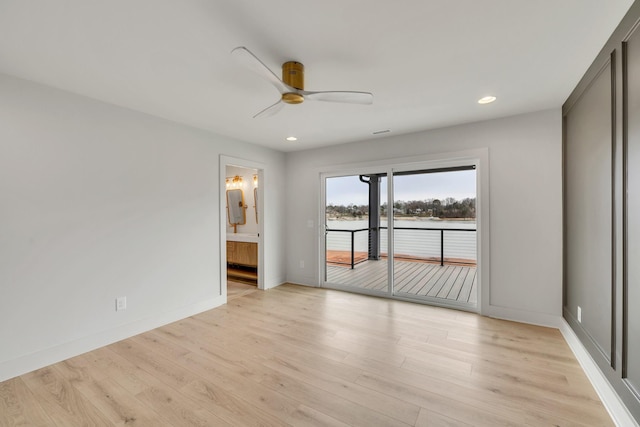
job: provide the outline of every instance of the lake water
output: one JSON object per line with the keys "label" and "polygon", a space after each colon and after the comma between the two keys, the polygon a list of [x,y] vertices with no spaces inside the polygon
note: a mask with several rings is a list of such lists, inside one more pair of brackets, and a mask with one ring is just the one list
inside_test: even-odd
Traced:
{"label": "lake water", "polygon": [[[395,230],[394,237],[394,254],[399,255],[408,255],[422,258],[439,257],[441,232],[437,230],[423,230],[430,228],[444,229],[444,257],[476,261],[476,231],[455,231],[450,229],[457,229],[472,230],[476,229],[476,221],[441,220],[424,218],[408,220],[404,219],[394,221]],[[351,251],[351,232],[327,232],[327,250]],[[345,220],[327,219],[327,229],[355,230],[368,228],[368,220]],[[368,252],[368,235],[367,231],[354,232],[354,252]],[[385,229],[380,232],[380,247],[382,253],[386,253],[388,231]],[[387,220],[381,220],[381,226],[387,227]],[[410,230],[397,230],[404,227],[417,229]]]}

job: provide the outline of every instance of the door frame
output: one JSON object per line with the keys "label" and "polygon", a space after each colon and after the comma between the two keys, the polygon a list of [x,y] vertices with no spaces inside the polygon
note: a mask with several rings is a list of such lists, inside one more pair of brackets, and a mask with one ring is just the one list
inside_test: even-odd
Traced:
{"label": "door frame", "polygon": [[269,238],[264,236],[265,220],[265,206],[269,206],[264,197],[265,175],[266,165],[262,163],[240,158],[224,155],[220,155],[219,168],[219,208],[220,222],[219,226],[220,240],[220,295],[227,299],[227,261],[226,244],[227,240],[226,233],[227,218],[226,205],[226,187],[225,183],[227,166],[232,166],[257,170],[258,180],[257,194],[258,194],[258,236],[257,238],[258,248],[257,289],[265,290],[265,271],[267,267],[264,262],[264,251],[265,241]]}
{"label": "door frame", "polygon": [[[488,147],[470,150],[429,154],[419,156],[387,159],[377,161],[327,166],[319,169],[320,190],[319,195],[318,223],[322,225],[318,241],[319,259],[317,277],[321,287],[328,286],[324,279],[326,270],[325,219],[326,195],[325,178],[333,176],[343,176],[387,172],[388,202],[393,200],[393,173],[410,170],[433,169],[459,166],[463,164],[476,166],[476,214],[477,240],[476,244],[478,276],[477,303],[475,311],[481,314],[490,312],[490,255],[489,154]],[[392,216],[388,220],[389,232],[388,239],[390,247],[389,257],[392,261],[393,251],[393,220]],[[392,286],[388,286],[389,298],[403,300],[408,300],[393,294]],[[388,274],[391,281],[393,272],[393,262],[389,260]],[[430,302],[431,306],[439,304]],[[452,308],[466,309],[458,306]],[[411,299],[412,302],[423,302]]]}

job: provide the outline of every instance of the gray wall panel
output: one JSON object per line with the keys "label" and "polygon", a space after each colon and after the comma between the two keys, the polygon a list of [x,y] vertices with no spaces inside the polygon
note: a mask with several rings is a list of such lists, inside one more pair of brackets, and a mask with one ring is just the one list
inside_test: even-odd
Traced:
{"label": "gray wall panel", "polygon": [[611,64],[608,63],[585,90],[565,117],[566,130],[565,149],[565,243],[566,247],[565,272],[568,285],[566,291],[566,309],[577,319],[578,306],[582,311],[582,326],[608,361],[611,357],[611,339],[612,301],[611,297],[612,277],[611,255],[612,249],[612,221],[611,210],[612,188],[612,121]]}

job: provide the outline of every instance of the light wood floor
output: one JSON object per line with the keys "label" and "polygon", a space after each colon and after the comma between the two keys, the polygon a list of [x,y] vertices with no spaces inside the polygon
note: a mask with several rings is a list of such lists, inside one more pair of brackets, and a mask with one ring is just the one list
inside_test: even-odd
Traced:
{"label": "light wood floor", "polygon": [[285,285],[268,291],[256,291],[234,299],[226,305],[5,382],[0,383],[0,425],[69,426],[93,425],[146,426],[414,426],[609,426],[613,424],[558,330],[480,317],[475,314],[324,289]]}
{"label": "light wood floor", "polygon": [[[444,265],[422,262],[394,260],[394,269],[395,293],[409,297],[416,296],[439,300],[454,301],[475,307],[477,303],[477,270],[475,266],[453,265]],[[388,280],[388,264],[386,259],[378,261],[368,260],[358,264],[352,269],[348,266],[327,265],[327,283],[340,284],[361,289],[386,292]]]}
{"label": "light wood floor", "polygon": [[256,285],[249,284],[227,279],[227,300],[228,302],[232,300],[249,294],[258,290]]}

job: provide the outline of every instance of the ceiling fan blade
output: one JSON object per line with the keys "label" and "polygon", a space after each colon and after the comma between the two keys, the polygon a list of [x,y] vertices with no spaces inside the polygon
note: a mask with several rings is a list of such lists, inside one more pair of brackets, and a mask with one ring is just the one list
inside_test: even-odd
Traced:
{"label": "ceiling fan blade", "polygon": [[277,102],[262,110],[253,116],[253,118],[257,118],[261,117],[261,118],[273,116],[274,115],[278,112],[284,107],[284,102],[283,104],[282,100],[278,100]]}
{"label": "ceiling fan blade", "polygon": [[231,54],[246,67],[269,81],[277,88],[280,93],[293,92],[295,91],[295,89],[286,84],[258,58],[245,47],[241,46],[232,50]]}
{"label": "ceiling fan blade", "polygon": [[361,104],[373,104],[373,94],[368,92],[338,91],[323,91],[319,92],[309,91],[297,91],[303,95],[305,100],[322,101]]}

